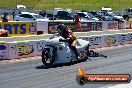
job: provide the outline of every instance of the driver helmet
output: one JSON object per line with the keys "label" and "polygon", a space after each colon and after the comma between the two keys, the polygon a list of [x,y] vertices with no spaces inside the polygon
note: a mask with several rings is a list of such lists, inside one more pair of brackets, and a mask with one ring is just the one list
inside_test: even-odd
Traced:
{"label": "driver helmet", "polygon": [[66,28],[67,27],[63,24],[59,24],[57,27],[57,29],[61,32],[65,30]]}

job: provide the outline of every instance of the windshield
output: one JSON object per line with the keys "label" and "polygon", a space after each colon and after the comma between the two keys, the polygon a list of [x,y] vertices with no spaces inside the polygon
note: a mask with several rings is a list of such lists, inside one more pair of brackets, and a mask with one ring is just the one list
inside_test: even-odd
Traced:
{"label": "windshield", "polygon": [[95,18],[95,16],[91,15],[93,14],[87,13],[87,15],[91,18]]}
{"label": "windshield", "polygon": [[22,7],[21,7],[18,9],[22,12],[27,12],[26,8]]}
{"label": "windshield", "polygon": [[87,15],[83,13],[76,13],[81,17],[87,18]]}
{"label": "windshield", "polygon": [[69,11],[70,16],[73,17],[74,17],[76,13],[73,11]]}
{"label": "windshield", "polygon": [[91,12],[91,14],[95,15],[99,15],[95,12]]}
{"label": "windshield", "polygon": [[118,16],[114,13],[111,13],[112,16]]}
{"label": "windshield", "polygon": [[39,15],[32,15],[37,19],[45,19],[43,16]]}

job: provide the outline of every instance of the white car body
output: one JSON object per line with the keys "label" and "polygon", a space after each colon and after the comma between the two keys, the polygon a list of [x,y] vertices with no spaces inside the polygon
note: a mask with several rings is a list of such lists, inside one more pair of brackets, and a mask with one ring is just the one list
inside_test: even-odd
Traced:
{"label": "white car body", "polygon": [[66,8],[67,9],[61,8],[54,8],[54,15],[57,15],[57,12],[60,11],[74,11],[72,9]]}
{"label": "white car body", "polygon": [[16,9],[17,8],[20,12],[27,12],[27,10],[26,6],[22,5],[17,5]]}
{"label": "white car body", "polygon": [[16,9],[17,8],[18,9],[22,8],[26,9],[26,6],[22,5],[17,5]]}
{"label": "white car body", "polygon": [[123,17],[118,15],[113,12],[109,12],[108,14],[114,18],[112,19],[119,20],[124,20],[124,18]]}
{"label": "white car body", "polygon": [[22,12],[22,14],[17,15],[14,17],[14,21],[49,21],[49,19],[42,16],[38,14],[26,12]]}
{"label": "white car body", "polygon": [[91,14],[86,12],[77,12],[77,13],[81,18],[81,20],[90,20],[94,21],[98,21],[100,20]]}
{"label": "white car body", "polygon": [[112,8],[106,7],[102,7],[101,10],[103,11],[107,11],[111,12],[112,10]]}

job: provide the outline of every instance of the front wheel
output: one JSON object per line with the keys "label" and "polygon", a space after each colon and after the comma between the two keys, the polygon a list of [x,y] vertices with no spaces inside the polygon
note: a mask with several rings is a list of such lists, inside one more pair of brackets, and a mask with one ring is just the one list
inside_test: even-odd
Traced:
{"label": "front wheel", "polygon": [[42,52],[42,61],[45,66],[52,66],[54,62],[54,58],[52,54],[52,57],[47,49],[44,49]]}

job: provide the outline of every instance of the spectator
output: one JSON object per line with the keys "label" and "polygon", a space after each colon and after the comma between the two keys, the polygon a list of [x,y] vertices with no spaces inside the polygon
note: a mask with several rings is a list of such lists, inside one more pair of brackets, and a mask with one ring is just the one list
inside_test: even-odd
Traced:
{"label": "spectator", "polygon": [[75,31],[76,31],[81,28],[80,17],[77,13],[74,17],[73,21],[75,26]]}
{"label": "spectator", "polygon": [[[57,27],[59,33],[62,37],[68,41],[69,45],[69,46],[73,51],[75,53],[76,59],[79,59],[80,58],[78,54],[78,52],[76,48],[77,40],[77,36],[76,38],[75,34],[68,28],[69,27],[63,24],[59,24]],[[58,40],[61,41],[63,41],[63,39]]]}
{"label": "spectator", "polygon": [[15,14],[16,16],[15,9],[12,14],[13,18],[13,22],[14,20]]}
{"label": "spectator", "polygon": [[9,18],[8,13],[5,12],[2,18],[2,22],[8,22]]}
{"label": "spectator", "polygon": [[0,29],[0,37],[7,37],[8,35],[8,31],[3,29]]}

